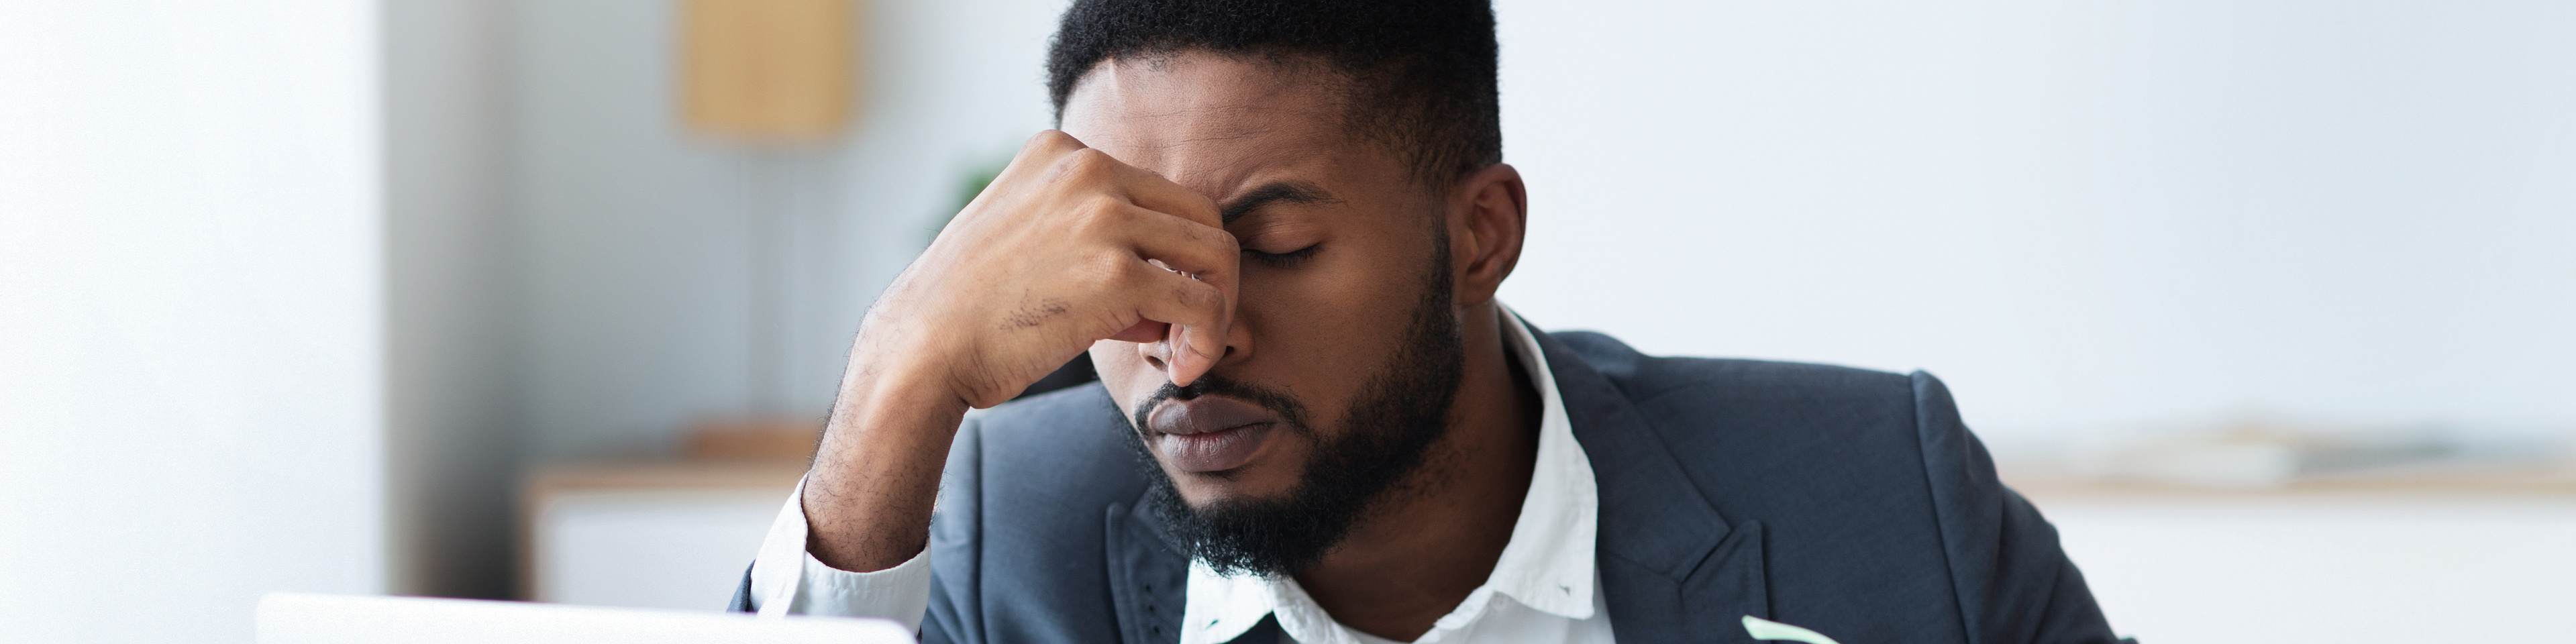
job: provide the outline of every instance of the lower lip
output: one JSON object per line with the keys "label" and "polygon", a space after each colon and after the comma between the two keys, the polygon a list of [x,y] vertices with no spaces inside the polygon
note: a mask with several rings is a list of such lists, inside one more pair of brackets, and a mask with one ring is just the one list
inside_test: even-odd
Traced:
{"label": "lower lip", "polygon": [[1271,423],[1258,423],[1224,430],[1194,434],[1161,434],[1157,441],[1160,453],[1175,467],[1183,471],[1197,473],[1218,472],[1238,468],[1249,462],[1259,451],[1273,427]]}

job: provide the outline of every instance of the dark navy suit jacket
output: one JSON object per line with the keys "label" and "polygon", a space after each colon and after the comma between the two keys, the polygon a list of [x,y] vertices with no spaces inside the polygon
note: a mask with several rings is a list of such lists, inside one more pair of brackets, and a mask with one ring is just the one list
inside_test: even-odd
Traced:
{"label": "dark navy suit jacket", "polygon": [[[2112,642],[2112,634],[2077,569],[2062,553],[2054,530],[2027,501],[2001,484],[1983,447],[1963,425],[1945,387],[1936,378],[1795,363],[1648,357],[1602,334],[1536,333],[1599,486],[1598,572],[1616,639],[1622,644],[1750,641],[1739,620],[1748,614],[1807,627],[1849,644],[1948,643],[1987,644]],[[1184,604],[1186,561],[1144,506],[1145,481],[1121,432],[1132,431],[1097,383],[1006,404],[965,424],[953,448],[932,533],[934,586],[921,637],[926,642],[1175,642]],[[1275,642],[1276,623],[1267,621],[1240,641]],[[747,575],[734,609],[749,609]]]}

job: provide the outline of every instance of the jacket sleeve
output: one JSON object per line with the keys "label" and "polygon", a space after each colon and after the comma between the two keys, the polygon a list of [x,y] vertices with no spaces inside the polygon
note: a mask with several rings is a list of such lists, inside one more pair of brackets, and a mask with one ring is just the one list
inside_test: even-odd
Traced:
{"label": "jacket sleeve", "polygon": [[932,522],[929,548],[932,571],[928,606],[921,626],[920,641],[924,644],[979,644],[985,641],[980,597],[982,538],[982,426],[979,420],[970,416],[961,427],[950,452]]}
{"label": "jacket sleeve", "polygon": [[[890,595],[902,595],[902,613],[913,618],[900,620],[916,627],[924,644],[983,641],[974,625],[981,624],[975,598],[980,524],[980,425],[971,417],[961,427],[947,463],[932,524],[931,541],[924,551],[931,571],[926,580],[907,580]],[[727,609],[736,612],[756,612],[763,599],[754,578],[761,567],[756,561],[739,584]],[[830,614],[894,615],[892,610],[866,610],[881,602],[858,601],[859,610],[836,611]],[[926,584],[927,606],[921,606],[915,595],[923,593],[912,585]],[[898,567],[910,570],[921,563],[921,556]],[[880,573],[839,573],[850,577],[884,576]],[[792,498],[786,511],[798,510]],[[796,527],[801,531],[803,524],[799,515]]]}
{"label": "jacket sleeve", "polygon": [[1911,374],[1918,437],[1958,606],[1970,644],[2106,644],[2117,641],[2076,566],[2062,553],[2055,530],[2032,504],[2000,482],[1988,452],[1962,422],[1948,390],[1937,378],[1919,371]]}

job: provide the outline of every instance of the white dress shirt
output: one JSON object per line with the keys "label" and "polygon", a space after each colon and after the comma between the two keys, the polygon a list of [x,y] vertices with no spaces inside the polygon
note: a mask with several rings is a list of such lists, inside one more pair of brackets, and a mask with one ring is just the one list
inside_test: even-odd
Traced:
{"label": "white dress shirt", "polygon": [[[1527,372],[1543,406],[1537,454],[1530,486],[1510,539],[1487,580],[1413,642],[1467,644],[1607,644],[1614,641],[1595,569],[1598,499],[1593,469],[1572,431],[1561,396],[1535,337],[1505,308],[1504,328],[1510,349]],[[930,576],[927,551],[883,572],[855,573],[833,569],[805,551],[807,527],[799,502],[802,483],[774,524],[752,571],[752,601],[762,615],[789,613],[887,617],[917,628],[928,603]],[[1189,568],[1180,644],[1215,644],[1236,639],[1268,616],[1276,616],[1287,641],[1305,644],[1386,644],[1390,641],[1341,626],[1322,610],[1292,578],[1220,575],[1195,560]]]}

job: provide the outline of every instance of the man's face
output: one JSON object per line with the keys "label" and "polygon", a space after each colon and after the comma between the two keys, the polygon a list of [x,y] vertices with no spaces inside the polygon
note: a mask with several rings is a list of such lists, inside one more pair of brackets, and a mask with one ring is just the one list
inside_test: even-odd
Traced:
{"label": "man's face", "polygon": [[[1356,512],[1418,463],[1423,446],[1439,435],[1458,376],[1457,320],[1449,296],[1442,199],[1410,181],[1400,158],[1380,145],[1352,139],[1332,73],[1201,53],[1185,53],[1161,58],[1105,62],[1078,83],[1063,112],[1063,130],[1090,146],[1199,192],[1219,203],[1243,252],[1232,347],[1209,375],[1188,389],[1170,387],[1159,345],[1102,341],[1090,351],[1102,379],[1180,501],[1203,514],[1234,509],[1288,516],[1234,517],[1257,523],[1313,520],[1309,515]],[[1312,538],[1337,539],[1350,517],[1324,527]]]}

